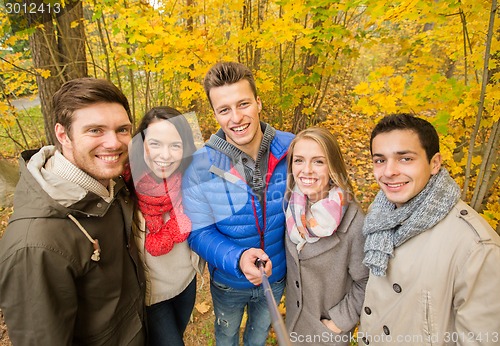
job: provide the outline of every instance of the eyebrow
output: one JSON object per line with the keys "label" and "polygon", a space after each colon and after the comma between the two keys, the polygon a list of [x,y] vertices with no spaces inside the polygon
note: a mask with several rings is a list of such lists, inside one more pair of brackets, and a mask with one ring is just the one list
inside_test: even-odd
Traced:
{"label": "eyebrow", "polygon": [[[86,129],[98,127],[99,128],[108,128],[108,126],[104,124],[94,123],[92,124],[88,124],[81,127],[85,129]],[[124,127],[131,128],[132,126],[132,124],[130,123],[125,123],[116,127],[117,129],[124,128]]]}
{"label": "eyebrow", "polygon": [[[319,156],[313,156],[312,159],[322,158],[326,158],[326,156],[321,155]],[[301,155],[293,154],[293,157],[298,157],[303,158],[303,156]]]}
{"label": "eyebrow", "polygon": [[[149,142],[150,141],[162,142],[162,140],[158,138],[154,137],[149,137],[145,139]],[[182,140],[178,140],[180,141],[174,141],[167,143],[170,144],[181,144],[183,143]]]}
{"label": "eyebrow", "polygon": [[[413,151],[409,150],[404,150],[402,151],[397,151],[393,154],[399,155],[397,156],[402,156],[410,154],[417,155],[417,153]],[[387,155],[377,153],[375,153],[371,155],[373,156],[371,157],[384,157]]]}

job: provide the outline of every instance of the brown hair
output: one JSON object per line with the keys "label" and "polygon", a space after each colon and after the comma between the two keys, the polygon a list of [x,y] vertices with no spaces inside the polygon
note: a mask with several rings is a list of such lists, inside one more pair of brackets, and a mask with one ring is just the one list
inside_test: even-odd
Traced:
{"label": "brown hair", "polygon": [[55,122],[61,124],[66,130],[69,137],[70,135],[74,112],[98,103],[118,103],[124,107],[131,122],[132,118],[128,101],[125,95],[113,84],[107,80],[86,77],[71,80],[63,84],[59,90],[53,96],[53,109],[55,117]]}
{"label": "brown hair", "polygon": [[210,90],[213,88],[236,83],[242,80],[247,80],[251,88],[255,98],[257,98],[257,92],[254,78],[250,69],[246,66],[240,63],[234,62],[227,62],[221,61],[212,66],[205,76],[203,84],[206,94],[211,106],[213,106],[210,97]]}
{"label": "brown hair", "polygon": [[307,139],[315,141],[323,150],[325,154],[329,172],[329,176],[334,185],[339,187],[347,193],[349,197],[349,200],[355,200],[354,190],[348,175],[346,165],[339,146],[335,136],[326,129],[318,127],[312,127],[299,132],[297,135],[292,141],[289,147],[287,160],[288,164],[287,172],[288,173],[286,199],[288,199],[295,185],[292,173],[293,151],[297,142],[303,139]]}

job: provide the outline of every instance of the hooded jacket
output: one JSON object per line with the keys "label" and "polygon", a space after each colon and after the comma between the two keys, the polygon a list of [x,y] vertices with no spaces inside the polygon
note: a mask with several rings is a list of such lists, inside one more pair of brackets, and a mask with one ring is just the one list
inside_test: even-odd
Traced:
{"label": "hooded jacket", "polygon": [[188,239],[190,247],[208,262],[212,280],[236,289],[245,289],[255,287],[244,275],[239,267],[239,261],[242,253],[250,248],[262,248],[269,256],[273,265],[272,275],[269,279],[271,284],[285,277],[286,267],[284,241],[285,218],[283,198],[286,188],[287,165],[286,157],[293,134],[277,131],[270,144],[270,151],[264,181],[265,185],[262,204],[259,198],[234,166],[231,157],[209,146],[203,147],[194,154],[193,161],[183,177],[183,203],[185,211],[192,221],[193,229]]}
{"label": "hooded jacket", "polygon": [[[23,152],[20,162],[21,177],[15,191],[14,212],[0,242],[0,306],[3,311],[13,345],[144,345],[143,313],[144,281],[131,233],[133,207],[123,180],[118,178],[114,190],[115,194],[109,203],[92,192],[84,193],[82,198],[67,206],[60,203],[64,198],[67,205],[69,195],[75,195],[74,191],[85,192],[80,186],[63,179],[49,179],[40,183],[48,175],[44,168],[47,161],[56,151],[50,146],[37,151]],[[26,166],[29,159],[37,167],[36,178]],[[95,248],[90,239],[97,240],[100,248],[99,256],[93,256]],[[50,196],[61,195],[61,201],[57,201]]]}

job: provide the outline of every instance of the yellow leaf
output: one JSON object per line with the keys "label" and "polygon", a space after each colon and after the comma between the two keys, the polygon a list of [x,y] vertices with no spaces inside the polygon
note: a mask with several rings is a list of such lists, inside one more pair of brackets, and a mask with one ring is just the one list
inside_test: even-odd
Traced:
{"label": "yellow leaf", "polygon": [[51,74],[50,70],[42,69],[37,68],[36,71],[45,79],[49,78],[51,75]]}
{"label": "yellow leaf", "polygon": [[385,77],[393,75],[394,71],[394,68],[390,66],[384,66],[376,70],[381,77]]}
{"label": "yellow leaf", "polygon": [[207,313],[210,309],[210,305],[206,302],[202,302],[195,305],[196,310],[200,313],[203,314]]}
{"label": "yellow leaf", "polygon": [[161,45],[157,44],[147,44],[145,48],[144,49],[146,53],[154,56],[162,50]]}
{"label": "yellow leaf", "polygon": [[354,92],[358,95],[361,95],[368,94],[370,89],[369,88],[369,84],[366,82],[361,82],[354,88]]}
{"label": "yellow leaf", "polygon": [[404,90],[406,81],[403,77],[399,76],[395,76],[397,77],[391,78],[389,79],[388,84],[391,89],[392,92],[398,94],[402,94]]}
{"label": "yellow leaf", "polygon": [[372,92],[382,92],[385,85],[384,81],[380,80],[374,82],[372,82],[370,87]]}

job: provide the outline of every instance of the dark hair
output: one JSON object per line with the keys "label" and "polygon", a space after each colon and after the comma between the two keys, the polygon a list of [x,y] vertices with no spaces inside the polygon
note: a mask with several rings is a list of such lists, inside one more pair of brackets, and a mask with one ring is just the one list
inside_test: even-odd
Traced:
{"label": "dark hair", "polygon": [[149,169],[144,161],[144,140],[147,129],[151,123],[160,120],[164,120],[172,123],[181,136],[183,148],[183,159],[178,169],[181,173],[188,167],[192,160],[192,156],[196,149],[191,128],[187,120],[179,111],[174,108],[166,106],[159,106],[151,109],[145,114],[137,128],[132,139],[129,157],[132,175],[133,179],[138,179],[145,172],[149,171]]}
{"label": "dark hair", "polygon": [[73,120],[75,111],[85,108],[98,103],[117,103],[123,106],[127,113],[129,119],[132,123],[132,117],[128,101],[125,95],[113,84],[109,80],[84,77],[71,80],[63,84],[59,90],[53,96],[53,110],[55,118],[55,122],[61,124],[66,130],[69,137],[71,133],[71,127]]}
{"label": "dark hair", "polygon": [[213,88],[236,83],[242,80],[247,80],[251,88],[255,98],[257,98],[257,92],[254,78],[250,69],[246,66],[240,63],[234,62],[227,62],[221,61],[212,66],[205,76],[203,84],[207,97],[211,105],[213,106],[210,97],[210,90]]}
{"label": "dark hair", "polygon": [[437,131],[431,123],[425,120],[406,113],[399,113],[386,116],[378,123],[372,131],[370,141],[370,152],[373,156],[372,146],[373,140],[378,134],[390,132],[396,130],[410,130],[414,132],[418,135],[420,142],[426,153],[429,163],[434,155],[440,151],[439,138]]}

